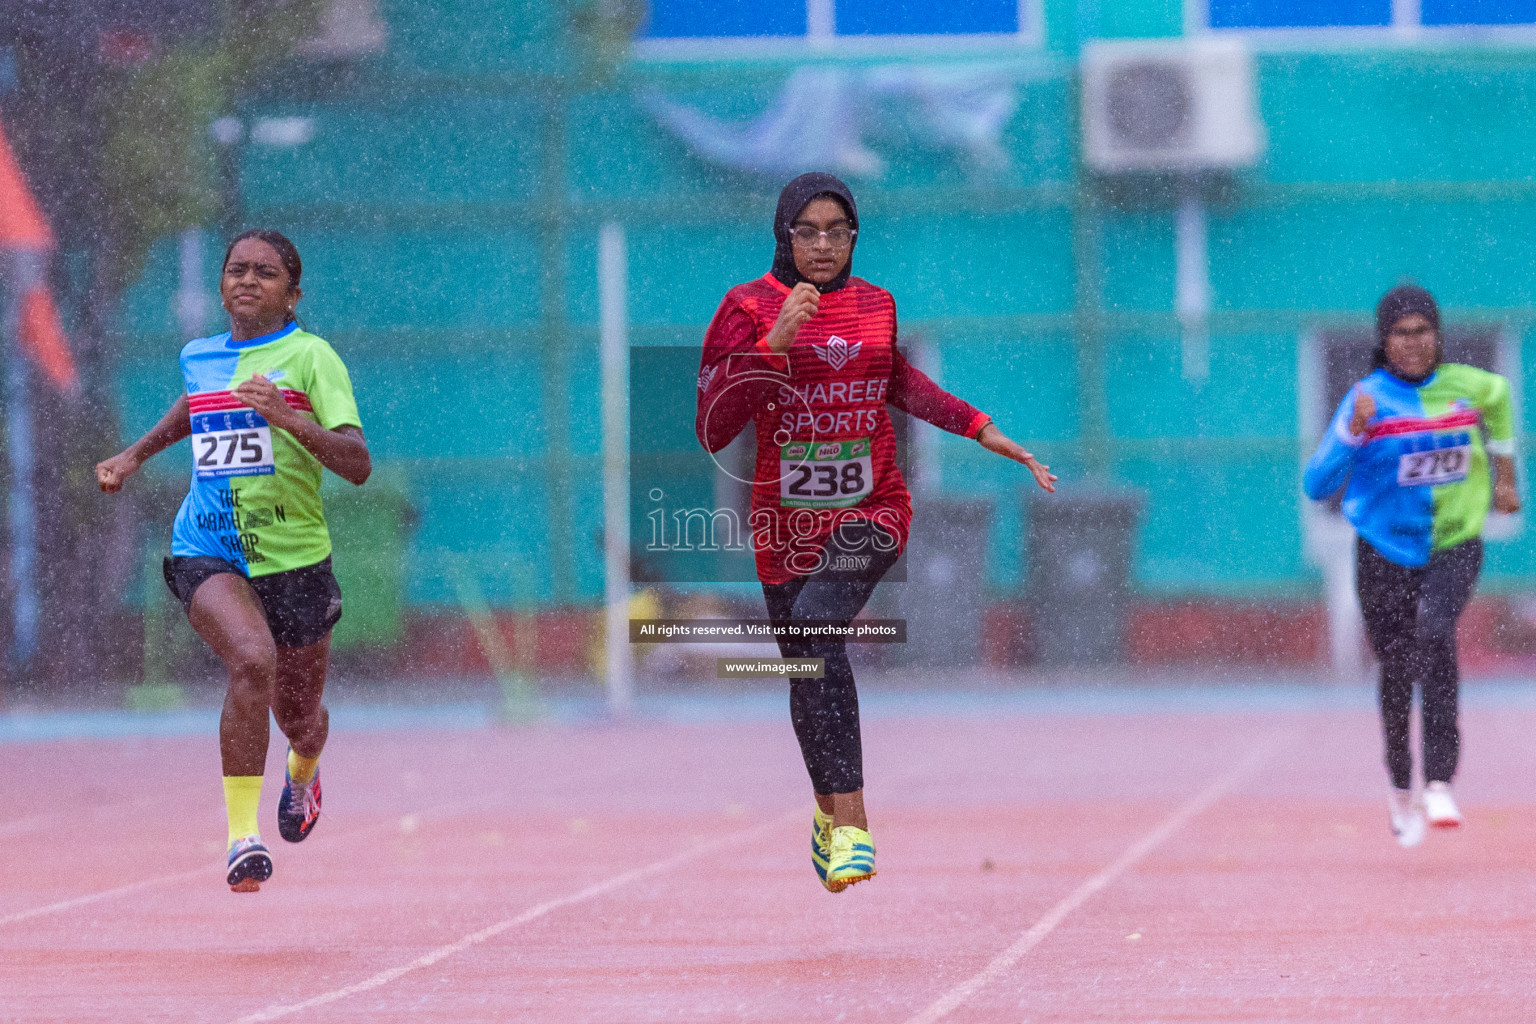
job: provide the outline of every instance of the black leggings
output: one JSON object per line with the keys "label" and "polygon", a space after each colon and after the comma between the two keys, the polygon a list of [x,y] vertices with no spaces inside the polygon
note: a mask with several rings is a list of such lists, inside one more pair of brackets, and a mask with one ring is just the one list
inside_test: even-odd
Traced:
{"label": "black leggings", "polygon": [[[796,678],[790,679],[790,708],[793,725],[815,794],[851,793],[863,789],[862,758],[857,691],[843,638],[804,641],[778,640],[784,658],[824,658],[825,672],[823,679]],[[835,530],[825,549],[826,568],[781,584],[762,584],[769,617],[775,624],[822,619],[846,624],[858,614],[898,555],[889,532],[864,520]]]}
{"label": "black leggings", "polygon": [[1477,538],[1433,554],[1425,567],[1409,568],[1392,563],[1362,539],[1357,541],[1356,586],[1368,635],[1381,664],[1379,694],[1388,769],[1394,786],[1403,790],[1411,787],[1413,762],[1408,739],[1415,681],[1420,683],[1424,772],[1426,782],[1452,780],[1459,758],[1458,703],[1459,676],[1456,647],[1456,623],[1471,596],[1482,563],[1482,543]]}

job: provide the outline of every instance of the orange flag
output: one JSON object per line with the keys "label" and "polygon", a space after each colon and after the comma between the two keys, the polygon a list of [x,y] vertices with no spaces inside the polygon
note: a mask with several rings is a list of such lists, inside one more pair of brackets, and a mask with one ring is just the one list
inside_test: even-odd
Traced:
{"label": "orange flag", "polygon": [[37,285],[27,291],[22,300],[19,335],[23,349],[61,391],[74,391],[78,383],[78,374],[49,288],[45,285]]}
{"label": "orange flag", "polygon": [[[72,392],[78,384],[78,374],[50,291],[45,284],[28,289],[21,299],[19,340],[23,349],[59,389]],[[0,249],[39,252],[52,247],[53,237],[0,126]]]}
{"label": "orange flag", "polygon": [[53,241],[50,229],[27,184],[0,125],[0,248],[17,249],[42,249],[50,247]]}

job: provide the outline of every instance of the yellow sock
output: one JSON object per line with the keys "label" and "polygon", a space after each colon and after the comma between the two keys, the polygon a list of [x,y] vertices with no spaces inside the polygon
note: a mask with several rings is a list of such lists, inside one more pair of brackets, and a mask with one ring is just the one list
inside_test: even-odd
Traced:
{"label": "yellow sock", "polygon": [[300,785],[307,784],[312,780],[319,760],[318,756],[311,758],[301,757],[290,747],[287,756],[287,769],[290,780],[294,783]]}
{"label": "yellow sock", "polygon": [[232,843],[245,836],[258,834],[257,816],[263,780],[262,775],[250,776],[224,776],[223,781],[229,830],[229,842]]}

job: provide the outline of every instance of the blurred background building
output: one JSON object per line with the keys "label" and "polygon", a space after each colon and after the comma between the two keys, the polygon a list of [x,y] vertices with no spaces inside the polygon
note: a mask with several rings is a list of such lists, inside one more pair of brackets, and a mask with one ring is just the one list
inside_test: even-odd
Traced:
{"label": "blurred background building", "polygon": [[[214,286],[223,239],[239,226],[271,226],[290,234],[304,255],[305,323],[334,344],[350,367],[378,470],[361,492],[330,480],[329,503],[348,612],[336,638],[345,665],[387,676],[467,675],[501,657],[561,679],[594,674],[604,583],[599,366],[599,233],[606,223],[623,229],[630,345],[695,346],[725,289],[767,270],[777,188],[799,170],[828,169],[850,181],[863,215],[854,271],[895,293],[905,344],[942,384],[981,407],[1063,475],[1063,498],[1116,507],[1082,558],[1042,574],[1037,547],[1071,540],[1032,519],[1023,474],[969,442],[920,427],[910,457],[919,506],[949,501],[986,557],[943,561],[943,540],[914,547],[911,578],[968,592],[964,614],[979,625],[953,656],[1005,668],[1056,659],[1039,633],[1045,592],[1068,577],[1105,589],[1119,635],[1107,654],[1138,664],[1349,664],[1355,649],[1339,567],[1345,538],[1332,511],[1305,508],[1298,471],[1334,403],[1364,366],[1376,297],[1410,278],[1441,298],[1454,356],[1507,373],[1521,400],[1535,306],[1536,0],[976,0],[947,4],[854,0],[769,4],[716,0],[298,0],[261,9],[181,2],[36,4],[0,2],[0,120],[57,239],[49,270],[83,383],[75,396],[37,384],[40,652],[24,665],[16,657],[14,572],[5,627],[13,684],[157,683],[196,661],[156,568],[186,476],[174,450],[153,464],[127,501],[94,495],[88,467],[154,422],[181,387],[174,356],[187,336],[223,329]],[[1482,600],[1465,621],[1468,663],[1492,669],[1536,661],[1536,550],[1518,517],[1492,525]],[[668,431],[635,422],[635,445]],[[1115,550],[1129,559],[1118,589]]]}

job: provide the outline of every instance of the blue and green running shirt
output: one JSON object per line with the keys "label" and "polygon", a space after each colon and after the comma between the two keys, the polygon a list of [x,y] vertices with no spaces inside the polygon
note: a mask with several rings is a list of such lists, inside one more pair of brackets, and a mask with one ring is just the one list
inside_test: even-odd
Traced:
{"label": "blue and green running shirt", "polygon": [[174,522],[172,556],[214,556],[236,563],[252,578],[317,564],[332,552],[320,494],[322,464],[286,431],[270,427],[264,418],[233,395],[233,388],[258,373],[277,385],[290,406],[327,428],[361,425],[346,367],[328,343],[291,322],[279,331],[239,343],[229,333],[188,342],[179,358],[189,399],[194,467],[191,486]]}
{"label": "blue and green running shirt", "polygon": [[[1488,455],[1513,455],[1513,419],[1508,382],[1499,375],[1461,364],[1443,364],[1427,380],[1413,385],[1380,368],[1350,389],[1341,403],[1320,446],[1306,466],[1303,485],[1308,497],[1320,501],[1348,482],[1341,509],[1358,534],[1389,560],[1409,568],[1426,564],[1431,554],[1480,536],[1490,504],[1491,493]],[[1364,435],[1352,436],[1349,429],[1356,397],[1360,392],[1372,396],[1377,410]]]}

